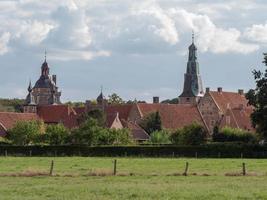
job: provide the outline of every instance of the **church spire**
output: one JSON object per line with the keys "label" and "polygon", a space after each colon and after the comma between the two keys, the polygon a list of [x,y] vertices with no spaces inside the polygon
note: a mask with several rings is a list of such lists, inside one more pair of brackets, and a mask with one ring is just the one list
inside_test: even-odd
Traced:
{"label": "church spire", "polygon": [[192,44],[194,44],[194,30],[192,30]]}
{"label": "church spire", "polygon": [[47,52],[45,49],[45,58],[44,62],[46,62]]}
{"label": "church spire", "polygon": [[195,103],[199,97],[203,96],[203,91],[202,82],[199,70],[199,64],[197,60],[197,48],[194,43],[195,35],[193,31],[192,32],[192,44],[188,47],[189,52],[187,66],[186,72],[184,76],[184,88],[182,94],[178,97],[180,97],[180,102],[183,103]]}

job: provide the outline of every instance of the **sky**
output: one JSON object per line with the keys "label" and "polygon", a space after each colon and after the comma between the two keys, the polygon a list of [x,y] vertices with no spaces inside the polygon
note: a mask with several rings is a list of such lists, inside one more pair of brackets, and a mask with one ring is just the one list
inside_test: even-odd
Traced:
{"label": "sky", "polygon": [[267,5],[266,0],[121,0],[0,0],[0,98],[25,98],[29,81],[35,82],[40,77],[40,67],[44,60],[44,52],[47,51],[47,59],[51,74],[56,74],[58,87],[62,92],[62,101],[84,101],[88,99],[94,99],[98,96],[102,85],[104,95],[116,93],[126,100],[135,99],[151,102],[153,96],[159,96],[161,100],[178,97],[182,91],[188,53],[188,47],[191,43],[191,32],[195,32],[195,43],[198,49],[198,59],[204,87],[210,87],[212,91],[221,86],[225,91],[236,91],[241,88],[246,91],[255,86],[251,70],[256,69],[265,69],[262,63],[263,57],[263,52],[267,52]]}

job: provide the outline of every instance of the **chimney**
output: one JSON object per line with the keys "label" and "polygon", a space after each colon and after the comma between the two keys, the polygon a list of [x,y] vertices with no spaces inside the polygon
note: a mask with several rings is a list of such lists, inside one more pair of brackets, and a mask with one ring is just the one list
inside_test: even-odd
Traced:
{"label": "chimney", "polygon": [[240,95],[244,95],[244,90],[242,89],[238,89],[238,94]]}
{"label": "chimney", "polygon": [[56,78],[57,80],[56,75],[52,75],[52,79],[56,86],[57,83],[55,82],[57,81]]}
{"label": "chimney", "polygon": [[209,93],[210,92],[210,88],[208,87],[206,87],[206,93]]}
{"label": "chimney", "polygon": [[153,96],[153,102],[154,104],[158,104],[159,102],[159,97],[155,96],[154,98]]}
{"label": "chimney", "polygon": [[222,91],[222,87],[218,87],[217,90],[220,94]]}

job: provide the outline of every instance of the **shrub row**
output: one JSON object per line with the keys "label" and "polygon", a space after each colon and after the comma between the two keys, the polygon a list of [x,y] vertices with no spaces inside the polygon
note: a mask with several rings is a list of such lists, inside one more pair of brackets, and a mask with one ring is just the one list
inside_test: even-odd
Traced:
{"label": "shrub row", "polygon": [[244,144],[210,144],[195,146],[174,146],[170,145],[150,146],[100,146],[94,147],[77,145],[45,146],[10,146],[0,145],[0,155],[5,156],[5,155],[12,156],[125,156],[148,157],[196,157],[219,158],[217,157],[226,158],[238,158],[242,157],[247,158],[267,158],[267,146],[254,145]]}

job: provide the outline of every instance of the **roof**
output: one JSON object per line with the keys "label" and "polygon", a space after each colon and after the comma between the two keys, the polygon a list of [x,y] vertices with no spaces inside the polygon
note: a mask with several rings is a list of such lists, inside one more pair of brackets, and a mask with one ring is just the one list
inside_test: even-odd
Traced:
{"label": "roof", "polygon": [[[223,117],[220,125],[221,127],[225,126],[229,126],[235,128],[239,128],[247,130],[254,130],[254,129],[251,122],[250,115],[251,115],[253,111],[253,107],[249,105],[248,106],[248,101],[245,96],[238,93],[232,92],[226,92],[210,91],[209,93],[215,102],[219,109],[223,112],[224,116]],[[227,116],[229,117],[230,123],[225,121]]]}
{"label": "roof", "polygon": [[11,128],[19,121],[25,121],[38,120],[39,118],[37,114],[31,113],[24,113],[6,112],[0,112],[0,125],[6,130],[7,130]]}
{"label": "roof", "polygon": [[38,106],[37,111],[37,113],[41,119],[43,119],[45,123],[63,123],[66,127],[71,128],[76,127],[77,125],[77,116],[78,116],[74,109],[70,106],[61,104],[62,105],[48,105]]}
{"label": "roof", "polygon": [[240,105],[243,105],[245,107],[249,107],[248,105],[248,101],[245,97],[244,95],[240,95],[239,93],[231,92],[227,92],[221,91],[223,92],[214,91],[210,91],[209,93],[212,97],[221,111],[225,112],[227,109],[227,107],[231,107],[232,108],[236,107],[240,107]]}
{"label": "roof", "polygon": [[153,112],[154,112],[158,111],[161,117],[162,125],[165,128],[170,129],[174,129],[181,128],[194,122],[196,122],[205,127],[206,127],[201,115],[196,105],[182,104],[137,104],[138,107],[141,113],[142,118],[143,117]]}
{"label": "roof", "polygon": [[133,104],[120,104],[116,105],[109,105],[105,107],[105,111],[106,115],[109,115],[113,113],[119,113],[119,116],[120,120],[126,120],[126,122],[128,118],[131,110],[133,106]]}
{"label": "roof", "polygon": [[79,115],[80,115],[84,113],[86,108],[84,107],[73,107],[74,111]]}
{"label": "roof", "polygon": [[50,76],[46,76],[42,75],[40,77],[36,82],[34,86],[34,88],[51,88],[51,89],[57,86],[55,84],[53,81]]}
{"label": "roof", "polygon": [[123,126],[119,118],[119,114],[118,112],[116,113],[110,113],[107,115],[106,116],[106,127],[111,128],[123,128]]}
{"label": "roof", "polygon": [[[227,110],[221,121],[220,126],[221,127],[229,126],[233,128],[238,128],[251,131],[254,131],[255,129],[252,125],[250,117],[251,113],[252,115],[253,109],[251,108],[242,108],[239,107],[231,109],[227,109]],[[230,122],[228,122],[226,121],[226,117],[229,117]]]}
{"label": "roof", "polygon": [[149,137],[148,133],[137,124],[132,122],[123,120],[122,123],[123,121],[123,125],[126,129],[127,127],[131,132],[134,140],[148,140],[149,138]]}

